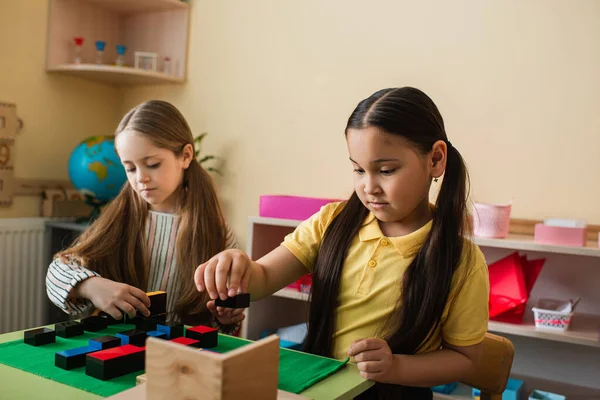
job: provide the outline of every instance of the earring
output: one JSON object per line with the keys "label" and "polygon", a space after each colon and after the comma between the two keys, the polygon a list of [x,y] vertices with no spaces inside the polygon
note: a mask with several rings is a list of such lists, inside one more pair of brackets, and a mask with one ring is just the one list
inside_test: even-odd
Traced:
{"label": "earring", "polygon": [[433,180],[435,180],[433,181],[437,183],[438,182],[438,178],[436,176]]}

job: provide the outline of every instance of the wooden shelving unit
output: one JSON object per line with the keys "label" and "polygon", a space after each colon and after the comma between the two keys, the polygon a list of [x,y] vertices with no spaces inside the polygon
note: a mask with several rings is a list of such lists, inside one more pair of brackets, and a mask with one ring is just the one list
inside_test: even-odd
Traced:
{"label": "wooden shelving unit", "polygon": [[[46,70],[53,73],[58,73],[118,86],[125,85],[183,83],[186,79],[189,27],[189,4],[179,0],[50,0],[49,10]],[[135,51],[157,53],[157,71],[150,71],[133,68]],[[82,63],[74,64],[75,50],[73,37],[83,37]],[[127,49],[125,56],[125,67],[114,66],[117,56],[116,45],[125,45]],[[96,48],[95,43],[98,39],[106,43],[102,64],[96,64]],[[164,73],[164,56],[171,59],[169,73]]]}
{"label": "wooden shelving unit", "polygon": [[[600,314],[597,307],[591,307],[593,313],[587,314],[583,312],[575,313],[570,327],[565,333],[536,329],[533,323],[531,309],[527,310],[523,324],[515,324],[489,321],[488,331],[508,336],[515,344],[517,352],[513,371],[518,370],[514,377],[525,380],[525,395],[532,389],[548,390],[580,398],[600,398],[600,386],[579,386],[562,381],[554,383],[554,376],[549,380],[541,379],[539,369],[545,366],[534,363],[560,363],[562,368],[574,370],[580,367],[578,359],[586,359],[587,370],[581,374],[600,373],[600,356],[595,363],[595,354],[600,354]],[[547,258],[545,282],[537,282],[542,295],[552,296],[556,289],[573,286],[586,291],[588,307],[590,302],[595,303],[596,297],[593,283],[598,281],[593,277],[600,277],[600,250],[594,242],[583,248],[547,245],[535,243],[531,237],[514,235],[504,239],[474,238],[486,256],[493,260],[514,251],[520,251],[534,258]],[[265,299],[254,303],[246,312],[242,333],[245,337],[256,339],[265,328],[277,328],[307,321],[309,295],[286,287]],[[301,221],[259,217],[250,217],[247,252],[252,259],[257,259],[280,245],[286,235],[293,231]],[[435,394],[434,398],[459,400],[471,398],[470,388],[460,384],[458,389],[451,395]],[[571,279],[589,273],[582,287],[581,280]],[[550,357],[555,350],[561,356]],[[550,367],[550,371],[557,371],[556,367]],[[571,371],[571,376],[578,373]]]}

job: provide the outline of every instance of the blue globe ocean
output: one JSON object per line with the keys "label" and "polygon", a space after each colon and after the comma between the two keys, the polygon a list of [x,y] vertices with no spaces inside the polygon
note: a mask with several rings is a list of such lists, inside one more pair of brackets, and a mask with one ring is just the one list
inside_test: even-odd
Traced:
{"label": "blue globe ocean", "polygon": [[83,194],[89,204],[96,207],[104,205],[117,196],[126,180],[126,173],[116,153],[114,145],[114,136],[95,136],[86,139],[77,146],[71,154],[68,165],[68,173],[73,186]]}

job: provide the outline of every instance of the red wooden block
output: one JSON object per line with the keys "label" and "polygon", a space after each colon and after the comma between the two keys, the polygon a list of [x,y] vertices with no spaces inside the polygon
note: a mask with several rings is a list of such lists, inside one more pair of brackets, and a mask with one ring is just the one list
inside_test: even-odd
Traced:
{"label": "red wooden block", "polygon": [[170,341],[187,346],[196,347],[200,347],[200,341],[193,339],[185,337],[180,337],[173,339]]}
{"label": "red wooden block", "polygon": [[92,353],[88,354],[88,356],[104,361],[137,353],[145,351],[145,347],[140,347],[132,345],[125,345]]}

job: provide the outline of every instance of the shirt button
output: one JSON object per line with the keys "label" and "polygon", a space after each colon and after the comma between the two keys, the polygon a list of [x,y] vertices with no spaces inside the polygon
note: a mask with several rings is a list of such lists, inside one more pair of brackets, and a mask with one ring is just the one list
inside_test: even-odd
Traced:
{"label": "shirt button", "polygon": [[371,267],[375,267],[377,264],[378,263],[374,260],[370,260],[368,263],[368,266]]}
{"label": "shirt button", "polygon": [[387,246],[389,243],[390,242],[386,239],[382,239],[380,243],[381,243],[382,246]]}

